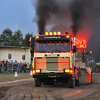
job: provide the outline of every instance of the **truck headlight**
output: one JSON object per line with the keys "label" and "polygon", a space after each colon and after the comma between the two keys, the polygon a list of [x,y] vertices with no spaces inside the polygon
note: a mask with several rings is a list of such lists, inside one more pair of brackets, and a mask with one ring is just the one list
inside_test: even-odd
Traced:
{"label": "truck headlight", "polygon": [[40,69],[36,69],[36,73],[40,73],[42,71]]}
{"label": "truck headlight", "polygon": [[65,74],[66,73],[73,74],[73,70],[71,69],[64,69]]}
{"label": "truck headlight", "polygon": [[41,69],[37,69],[32,71],[33,75],[38,74],[36,73],[41,73]]}
{"label": "truck headlight", "polygon": [[69,69],[65,69],[65,73],[69,73],[71,71]]}
{"label": "truck headlight", "polygon": [[36,73],[36,71],[34,70],[32,72],[34,76]]}

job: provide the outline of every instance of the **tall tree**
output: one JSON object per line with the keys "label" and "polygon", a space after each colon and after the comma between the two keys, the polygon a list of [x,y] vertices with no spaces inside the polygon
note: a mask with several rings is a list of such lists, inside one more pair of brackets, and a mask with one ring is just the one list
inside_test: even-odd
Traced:
{"label": "tall tree", "polygon": [[22,44],[23,39],[23,35],[21,31],[20,30],[16,30],[18,31],[15,31],[13,36],[12,37],[12,46],[21,46]]}
{"label": "tall tree", "polygon": [[0,41],[2,46],[10,46],[11,44],[12,33],[14,33],[10,30],[12,29],[7,28],[6,29],[5,28],[0,36]]}
{"label": "tall tree", "polygon": [[29,41],[30,37],[32,37],[32,34],[27,33],[25,36],[25,41],[27,47],[28,45],[29,47],[30,43]]}
{"label": "tall tree", "polygon": [[30,46],[30,42],[29,41],[30,37],[32,37],[31,43],[34,44],[34,39],[36,38],[31,35],[33,34],[28,33],[24,36],[26,37],[23,39],[23,45],[26,46]]}

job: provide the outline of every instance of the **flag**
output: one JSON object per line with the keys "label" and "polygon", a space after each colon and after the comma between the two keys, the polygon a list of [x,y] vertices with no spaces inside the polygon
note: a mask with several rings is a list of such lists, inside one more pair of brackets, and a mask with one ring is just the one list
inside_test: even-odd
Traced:
{"label": "flag", "polygon": [[30,37],[29,41],[31,41],[32,37]]}

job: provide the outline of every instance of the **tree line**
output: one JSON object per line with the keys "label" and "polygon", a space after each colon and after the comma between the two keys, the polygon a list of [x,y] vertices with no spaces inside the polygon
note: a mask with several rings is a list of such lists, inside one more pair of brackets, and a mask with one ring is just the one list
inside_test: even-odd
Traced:
{"label": "tree line", "polygon": [[32,44],[34,44],[35,37],[31,35],[33,34],[31,33],[32,34],[28,33],[25,35],[25,38],[23,38],[23,34],[21,30],[17,30],[14,32],[12,32],[12,30],[8,28],[4,29],[2,32],[2,34],[0,34],[0,46],[30,46],[30,44],[29,40],[31,36],[32,38],[31,42],[32,40]]}

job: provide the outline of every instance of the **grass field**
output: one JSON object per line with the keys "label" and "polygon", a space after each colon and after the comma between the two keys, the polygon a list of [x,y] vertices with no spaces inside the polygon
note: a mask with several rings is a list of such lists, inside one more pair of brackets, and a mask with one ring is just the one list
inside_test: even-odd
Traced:
{"label": "grass field", "polygon": [[0,73],[0,82],[4,82],[9,81],[22,79],[31,78],[33,77],[31,75],[30,77],[30,73],[17,73],[18,77],[16,79],[15,77],[15,73],[8,73],[10,74],[4,73]]}

